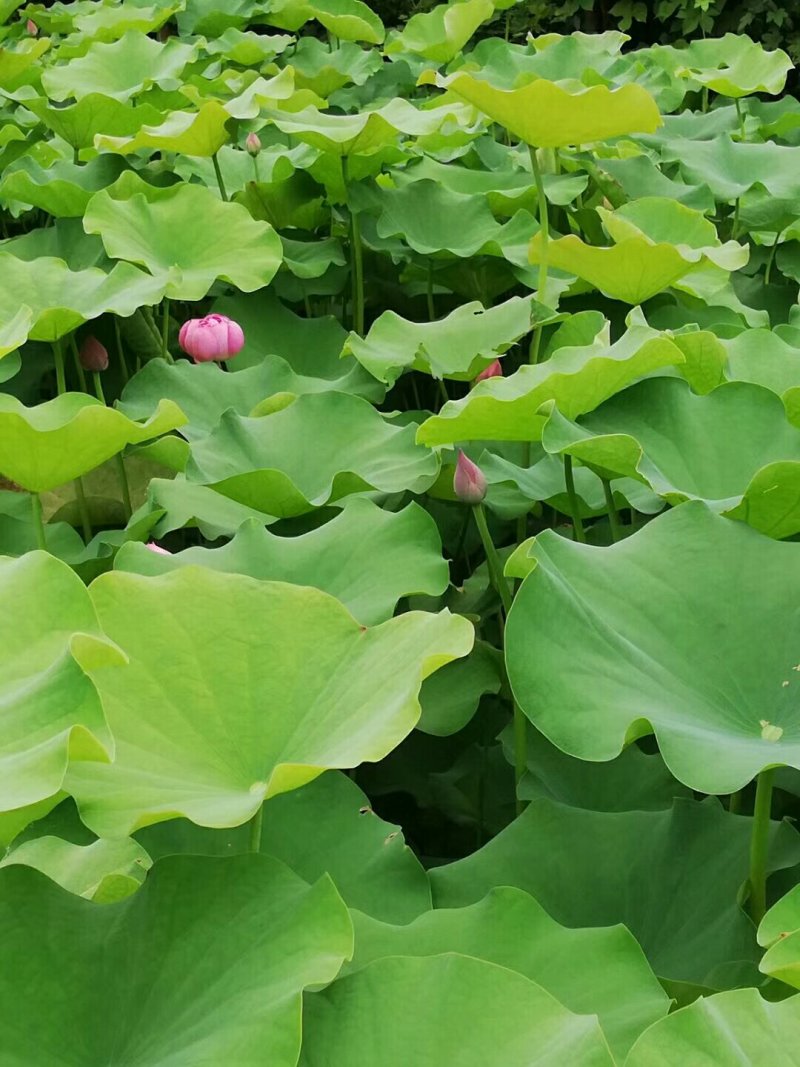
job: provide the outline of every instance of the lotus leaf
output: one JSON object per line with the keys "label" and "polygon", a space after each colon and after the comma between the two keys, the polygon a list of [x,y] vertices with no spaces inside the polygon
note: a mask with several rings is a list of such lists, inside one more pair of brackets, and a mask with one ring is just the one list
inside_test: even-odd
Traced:
{"label": "lotus leaf", "polygon": [[[380,759],[410,731],[419,715],[418,691],[423,678],[472,647],[472,627],[463,618],[410,612],[368,631],[337,601],[323,591],[192,567],[155,578],[117,572],[101,576],[92,584],[92,595],[104,632],[124,648],[131,662],[119,671],[86,669],[100,692],[116,744],[116,758],[107,775],[96,775],[89,764],[80,765],[69,778],[68,789],[77,799],[83,820],[99,835],[116,836],[165,819],[184,816],[204,826],[236,826],[255,815],[264,799],[303,785],[328,768]],[[206,616],[215,620],[215,641],[199,644],[181,620]],[[163,670],[166,635],[170,635],[169,670]]]}
{"label": "lotus leaf", "polygon": [[535,1061],[543,1067],[561,1067],[566,1063],[579,1063],[584,1067],[612,1067],[613,1061],[595,1016],[574,1015],[538,985],[513,970],[467,956],[448,953],[439,955],[380,959],[306,1000],[301,1067],[371,1067],[378,1061],[385,1067],[400,1067],[409,1063],[445,1063],[457,1047],[461,1067],[526,1067]]}
{"label": "lotus leaf", "polygon": [[656,1067],[668,1063],[690,1063],[695,1067],[734,1067],[746,1063],[751,1067],[770,1067],[779,1063],[791,1067],[799,1063],[798,1042],[800,1035],[800,999],[796,996],[777,1003],[764,1000],[756,989],[747,988],[728,991],[709,998],[702,998],[654,1025],[637,1042],[625,1062],[625,1067]]}
{"label": "lotus leaf", "polygon": [[[737,904],[737,894],[747,876],[747,851],[751,819],[726,813],[713,799],[700,804],[690,800],[676,800],[672,809],[661,811],[592,812],[541,799],[533,801],[522,815],[483,848],[464,859],[430,870],[435,908],[455,908],[478,902],[496,885],[515,886],[531,894],[555,921],[570,927],[625,925],[642,947],[654,972],[661,978],[713,988],[729,962],[758,960],[753,926]],[[771,823],[770,870],[792,865],[800,855],[800,835],[784,824]],[[572,843],[568,852],[560,846],[565,839]]]}
{"label": "lotus leaf", "polygon": [[379,45],[385,37],[385,29],[380,19],[363,0],[273,0],[265,17],[271,25],[292,31],[299,29],[309,20],[314,19],[338,38],[348,41],[361,41]]}
{"label": "lotus leaf", "polygon": [[168,114],[163,121],[155,125],[142,125],[130,136],[114,136],[99,133],[95,138],[95,145],[98,149],[126,155],[144,149],[178,152],[194,156],[212,156],[229,140],[229,133],[225,125],[231,118],[230,113],[217,101],[211,100],[202,104],[197,112],[175,111]]}
{"label": "lotus leaf", "polygon": [[173,0],[167,3],[160,2],[149,6],[143,3],[123,3],[116,7],[94,4],[88,11],[77,13],[74,22],[75,29],[88,39],[96,41],[113,41],[125,35],[128,31],[133,30],[148,34],[159,29],[173,18],[183,5],[182,0]]}
{"label": "lotus leaf", "polygon": [[181,425],[185,418],[179,408],[169,400],[163,400],[144,423],[136,422],[83,393],[67,393],[29,409],[10,394],[0,393],[0,470],[5,476],[31,492],[47,491],[88,472],[119,452],[127,445],[153,439]]}
{"label": "lotus leaf", "polygon": [[507,378],[495,378],[479,383],[464,400],[448,402],[439,414],[427,419],[418,430],[418,440],[432,446],[470,440],[538,440],[546,417],[538,412],[546,400],[554,400],[562,413],[572,418],[591,410],[635,380],[656,369],[682,363],[685,357],[671,339],[639,324],[635,324],[612,346],[601,336],[588,345],[561,348],[546,362],[532,366],[524,366]]}
{"label": "lotus leaf", "polygon": [[554,147],[592,143],[631,132],[652,133],[661,122],[657,106],[650,95],[640,85],[630,84],[611,90],[600,84],[573,94],[554,82],[541,79],[511,90],[497,88],[489,82],[461,72],[445,77],[427,70],[421,77],[421,84],[435,84],[473,105],[528,144],[540,147]]}
{"label": "lotus leaf", "polygon": [[[176,1065],[188,1057],[196,1063],[233,1061],[247,1067],[266,1061],[278,1067],[294,1067],[299,1053],[301,993],[304,987],[331,981],[352,948],[352,930],[346,909],[327,877],[310,887],[277,861],[262,856],[220,858],[171,856],[155,865],[142,889],[127,899],[101,907],[55,886],[39,873],[15,865],[0,872],[0,904],[9,933],[5,947],[9,964],[3,1021],[5,1060],[15,1067],[35,1061],[58,1067],[86,1067],[122,1057]],[[225,975],[226,996],[219,996],[219,975]],[[40,997],[51,1006],[42,1017],[39,1011]],[[98,1025],[98,1019],[114,1019],[114,1026]]]}
{"label": "lotus leaf", "polygon": [[344,973],[358,970],[376,960],[392,956],[430,957],[451,951],[492,962],[530,978],[576,1014],[597,1016],[613,1054],[620,1060],[641,1032],[666,1013],[669,1002],[632,935],[621,925],[605,929],[568,930],[554,921],[532,897],[516,888],[493,888],[483,900],[467,908],[439,909],[426,913],[408,925],[392,926],[354,912],[355,954]]}
{"label": "lotus leaf", "polygon": [[[507,651],[508,676],[521,708],[550,740],[569,753],[590,760],[613,759],[632,738],[654,731],[666,764],[679,781],[706,793],[730,793],[746,784],[765,767],[800,763],[799,725],[794,709],[796,641],[791,604],[780,598],[796,553],[794,544],[773,541],[742,525],[714,515],[702,503],[692,502],[665,514],[624,542],[605,550],[579,545],[545,532],[532,547],[537,566],[524,582],[508,620]],[[747,613],[718,613],[735,559],[736,596],[747,606]],[[580,644],[581,656],[564,667],[565,633]],[[559,634],[550,641],[539,620],[556,612],[560,620]],[[659,622],[666,612],[682,622],[666,634]],[[775,741],[763,724],[773,724],[782,731]],[[601,569],[593,565],[596,552],[604,556]]]}
{"label": "lotus leaf", "polygon": [[[223,278],[248,293],[269,283],[281,263],[281,246],[279,237],[269,224],[253,220],[245,209],[238,204],[221,202],[208,188],[180,183],[150,202],[141,192],[122,200],[113,199],[108,191],[99,192],[91,201],[84,216],[85,232],[99,234],[111,258],[125,259],[145,266],[165,288],[167,296],[187,300],[197,300],[205,296],[217,278]],[[203,227],[196,225],[201,216]]]}
{"label": "lotus leaf", "polygon": [[152,862],[145,850],[130,838],[98,840],[88,845],[77,845],[56,836],[45,836],[25,841],[16,847],[0,861],[0,868],[16,865],[21,865],[36,869],[70,892],[103,903],[120,900],[139,889]]}
{"label": "lotus leaf", "polygon": [[477,28],[494,14],[493,0],[461,0],[461,2],[440,4],[428,11],[412,15],[401,31],[388,42],[385,49],[387,55],[396,55],[411,52],[440,64],[449,63],[469,40]]}
{"label": "lotus leaf", "polygon": [[798,173],[800,147],[779,145],[773,142],[759,143],[746,143],[734,141],[729,134],[723,133],[713,139],[693,141],[686,138],[677,138],[668,142],[662,153],[665,159],[678,161],[683,175],[690,181],[707,184],[717,200],[732,201],[754,187],[761,185],[774,197],[785,200],[800,198],[800,177]]}
{"label": "lotus leaf", "polygon": [[5,612],[2,618],[3,682],[2,688],[3,728],[0,761],[2,776],[0,787],[0,808],[4,812],[22,809],[52,797],[60,791],[70,760],[110,760],[115,748],[96,689],[78,662],[103,665],[116,670],[124,657],[103,637],[90,600],[81,580],[64,564],[44,552],[26,554],[18,560],[0,559],[0,586],[6,604],[15,604],[15,612]]}
{"label": "lotus leaf", "polygon": [[428,449],[414,443],[415,426],[395,427],[362,398],[333,392],[302,395],[287,407],[263,418],[245,418],[230,411],[223,414],[216,429],[192,446],[192,455],[186,471],[188,480],[215,487],[218,492],[248,506],[279,516],[297,515],[364,490],[421,492],[433,482],[438,469],[437,457]]}
{"label": "lotus leaf", "polygon": [[132,29],[114,43],[93,43],[85,54],[60,65],[48,67],[42,74],[42,83],[49,98],[55,101],[63,101],[71,98],[78,100],[96,92],[125,102],[152,85],[168,88],[175,87],[184,68],[195,56],[196,46],[184,43],[174,38],[163,44],[150,38],[143,32]]}
{"label": "lotus leaf", "polygon": [[462,305],[443,319],[429,323],[412,323],[391,311],[386,311],[374,322],[364,339],[354,332],[348,336],[343,352],[353,356],[375,377],[391,385],[405,368],[419,370],[439,378],[471,379],[494,359],[530,331],[534,309],[531,298],[513,297],[494,308],[486,309],[478,302]]}
{"label": "lotus leaf", "polygon": [[745,35],[727,33],[722,38],[692,41],[684,50],[674,50],[682,71],[694,81],[722,95],[737,99],[756,92],[780,94],[784,87],[787,73],[793,69],[792,61],[782,49],[768,51]]}
{"label": "lotus leaf", "polygon": [[115,560],[115,569],[153,575],[195,564],[230,573],[246,574],[258,579],[312,585],[338,598],[363,625],[375,625],[390,618],[399,599],[414,593],[442,594],[448,583],[448,569],[442,557],[438,533],[432,519],[415,503],[398,513],[385,512],[365,498],[348,499],[340,514],[324,525],[297,537],[278,537],[265,530],[254,518],[245,521],[229,544],[217,549],[192,548],[170,556],[154,554],[141,544],[130,542],[121,548]]}
{"label": "lotus leaf", "polygon": [[498,693],[502,680],[501,675],[500,654],[488,644],[478,641],[475,645],[470,655],[446,666],[423,683],[420,695],[422,713],[417,729],[435,736],[447,736],[460,730],[473,718],[483,694]]}
{"label": "lotus leaf", "polygon": [[[295,41],[291,35],[268,35],[249,31],[244,32],[235,27],[231,26],[214,39],[206,42],[205,51],[212,55],[220,55],[241,66],[260,66],[282,52]],[[298,49],[305,39],[302,38],[297,43]],[[293,53],[293,65],[296,54],[296,49]]]}
{"label": "lotus leaf", "polygon": [[115,181],[125,166],[121,160],[100,156],[83,167],[65,160],[43,169],[32,157],[23,156],[15,163],[5,169],[0,185],[0,197],[5,203],[16,201],[21,205],[38,207],[55,217],[81,217],[94,193]]}

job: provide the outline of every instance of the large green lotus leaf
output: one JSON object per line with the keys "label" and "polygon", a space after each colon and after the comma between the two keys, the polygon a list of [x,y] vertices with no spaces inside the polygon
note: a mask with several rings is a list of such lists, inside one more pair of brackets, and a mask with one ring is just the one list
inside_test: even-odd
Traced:
{"label": "large green lotus leaf", "polygon": [[796,886],[770,908],[762,920],[758,930],[758,940],[767,950],[760,964],[760,971],[795,988],[800,988],[800,887]]}
{"label": "large green lotus leaf", "polygon": [[639,378],[659,368],[681,364],[686,358],[672,340],[636,322],[612,345],[603,334],[587,345],[560,348],[544,363],[523,367],[507,378],[494,378],[478,383],[464,399],[447,403],[438,414],[427,419],[418,429],[418,441],[432,446],[471,440],[539,440],[546,418],[539,410],[546,401],[553,399],[565,417],[572,418],[589,411]]}
{"label": "large green lotus leaf", "polygon": [[244,418],[231,411],[224,413],[215,431],[194,444],[186,472],[188,480],[211,486],[224,495],[262,511],[284,517],[301,514],[354,493],[372,489],[386,493],[407,489],[418,494],[430,486],[438,472],[438,458],[428,448],[414,444],[415,425],[393,426],[365,400],[348,394],[328,392],[302,395],[284,409],[260,418]]}
{"label": "large green lotus leaf", "polygon": [[[291,35],[270,35],[249,31],[243,31],[231,25],[214,40],[207,41],[203,50],[210,55],[221,56],[240,66],[261,66],[285,50],[295,41]],[[293,65],[299,47],[307,38],[301,38],[292,54]]]}
{"label": "large green lotus leaf", "polygon": [[312,106],[294,114],[271,112],[270,117],[279,130],[325,152],[342,157],[377,153],[381,149],[396,142],[400,135],[419,137],[436,133],[446,122],[469,128],[474,122],[474,110],[458,101],[422,111],[403,98],[395,98],[378,108],[353,114],[339,114],[320,111]]}
{"label": "large green lotus leaf", "polygon": [[313,18],[339,39],[347,41],[359,41],[376,45],[384,41],[385,29],[379,16],[362,0],[273,0],[268,7],[268,12],[262,15],[261,19],[269,24],[292,32],[299,29]]}
{"label": "large green lotus leaf", "polygon": [[152,862],[146,851],[136,842],[129,838],[98,840],[88,845],[80,845],[49,835],[22,842],[0,861],[0,868],[19,865],[36,869],[71,893],[104,903],[122,899],[139,889]]}
{"label": "large green lotus leaf", "polygon": [[150,103],[142,103],[135,106],[100,93],[90,93],[72,105],[54,107],[44,98],[26,101],[25,106],[40,118],[46,126],[69,143],[75,150],[93,146],[95,135],[100,133],[118,136],[131,136],[143,125],[156,125],[162,120],[162,113]]}
{"label": "large green lotus leaf", "polygon": [[[5,320],[0,328],[0,359],[14,352],[24,344],[30,333],[33,322],[34,313],[30,307],[23,305],[18,308],[17,312]],[[5,364],[0,369],[0,377],[3,381],[7,380]],[[16,355],[13,359],[20,359]],[[13,362],[9,365],[13,368]]]}
{"label": "large green lotus leaf", "polygon": [[116,264],[109,273],[97,268],[70,270],[62,259],[42,257],[29,261],[0,250],[0,318],[16,338],[21,325],[20,312],[26,307],[31,311],[32,321],[28,336],[33,340],[54,341],[75,329],[83,323],[110,311],[123,317],[131,315],[139,306],[156,304],[163,295],[163,283],[128,263]]}
{"label": "large green lotus leaf", "polygon": [[[4,947],[9,964],[2,1016],[5,1062],[11,1067],[37,1063],[51,1067],[98,1067],[109,1062],[148,1063],[171,1067],[189,1063],[230,1063],[250,1067],[263,1063],[295,1067],[300,1047],[301,992],[307,986],[330,982],[352,950],[352,930],[347,910],[327,877],[310,887],[275,859],[252,855],[229,858],[173,857],[156,863],[141,890],[128,899],[102,907],[67,893],[37,873],[16,865],[0,872],[0,906],[8,932]],[[220,975],[225,979],[225,995],[220,995]]]}
{"label": "large green lotus leaf", "polygon": [[759,143],[746,143],[732,140],[729,134],[723,133],[712,139],[692,141],[687,138],[677,138],[669,141],[661,152],[665,160],[677,161],[684,176],[691,181],[706,183],[718,201],[733,201],[757,185],[761,185],[774,197],[784,200],[797,199],[800,195],[800,147],[778,145],[773,142]]}
{"label": "large green lotus leaf", "polygon": [[459,380],[471,380],[495,358],[506,351],[531,329],[533,307],[531,297],[514,297],[488,310],[478,301],[461,305],[443,319],[428,323],[411,322],[392,311],[386,311],[375,320],[364,339],[354,332],[348,336],[343,352],[353,356],[374,376],[389,385],[393,384],[404,370],[413,369],[441,378],[447,377]]}
{"label": "large green lotus leaf", "polygon": [[[140,827],[181,815],[209,827],[237,826],[253,816],[265,798],[302,786],[329,767],[348,767],[382,758],[411,730],[419,715],[418,690],[425,677],[451,660],[469,652],[473,638],[471,625],[457,615],[410,612],[367,631],[334,597],[315,589],[192,567],[154,578],[115,572],[98,577],[90,589],[103,630],[129,654],[129,665],[117,671],[87,669],[98,687],[116,743],[116,758],[107,775],[95,775],[89,763],[73,769],[68,788],[77,799],[84,822],[101,836],[125,835]],[[214,619],[214,641],[199,641],[186,619]]]}
{"label": "large green lotus leaf", "polygon": [[2,651],[2,741],[0,745],[0,809],[5,812],[24,808],[52,797],[59,792],[70,760],[110,760],[115,748],[96,689],[79,663],[95,663],[115,670],[124,657],[103,638],[92,604],[81,580],[65,564],[44,552],[33,552],[15,560],[4,558],[0,561],[0,587],[4,602],[15,609],[4,613],[0,622],[0,647]]}
{"label": "large green lotus leaf", "polygon": [[173,37],[163,45],[140,31],[131,30],[114,43],[94,42],[86,53],[63,64],[48,67],[42,74],[42,83],[48,97],[56,102],[71,99],[79,100],[93,93],[99,93],[124,102],[144,89],[154,85],[167,89],[177,88],[183,68],[195,57],[198,45],[184,43]]}
{"label": "large green lotus leaf", "polygon": [[738,270],[748,262],[749,248],[734,241],[720,242],[715,226],[698,211],[665,197],[645,197],[625,204],[613,212],[601,207],[597,209],[606,230],[614,241],[618,243],[634,236],[643,236],[655,243],[672,244],[691,262],[699,251],[715,265],[729,271]]}
{"label": "large green lotus leaf", "polygon": [[346,41],[333,51],[322,41],[314,37],[301,37],[291,55],[291,66],[294,72],[295,87],[309,89],[325,100],[343,86],[349,83],[361,85],[382,66],[380,55],[376,51],[364,49],[354,43]]}
{"label": "large green lotus leaf", "polygon": [[213,91],[217,101],[224,100],[224,109],[228,116],[240,119],[256,119],[265,107],[283,107],[290,111],[297,111],[308,105],[323,105],[323,101],[310,92],[295,94],[294,72],[292,67],[286,67],[269,80],[260,76],[252,77],[252,73],[242,76],[237,74],[229,81],[223,77],[222,84],[213,83],[213,90],[202,77],[199,86],[191,83],[183,87],[183,94],[199,107]]}
{"label": "large green lotus leaf", "polygon": [[125,166],[124,161],[110,157],[98,157],[82,167],[64,159],[47,168],[43,167],[30,156],[24,156],[4,170],[0,186],[0,198],[6,206],[10,202],[16,201],[21,205],[38,207],[55,217],[81,217],[94,194],[116,180]]}
{"label": "large green lotus leaf", "polygon": [[679,73],[687,75],[695,82],[725,96],[737,99],[758,92],[776,95],[783,91],[787,73],[793,69],[793,62],[781,48],[770,52],[746,35],[727,33],[723,37],[692,41],[685,49],[675,50]]}
{"label": "large green lotus leaf", "polygon": [[253,518],[264,524],[275,522],[277,518],[247,507],[227,498],[207,487],[187,482],[183,475],[173,478],[152,478],[148,484],[146,501],[133,516],[132,523],[142,522],[147,518],[151,523],[151,537],[160,538],[172,531],[186,527],[197,527],[207,540],[214,540],[222,536],[232,536],[246,519]]}
{"label": "large green lotus leaf", "polygon": [[[435,908],[461,907],[479,901],[496,885],[515,886],[531,894],[555,921],[570,927],[626,925],[642,947],[655,973],[663,979],[720,988],[717,982],[727,963],[755,962],[760,957],[753,926],[736,901],[748,873],[748,848],[752,819],[727,813],[716,801],[676,800],[671,809],[660,811],[594,812],[537,799],[509,826],[470,857],[430,870]],[[800,836],[786,824],[771,823],[770,871],[794,865],[800,852]]]}
{"label": "large green lotus leaf", "polygon": [[[662,516],[625,541],[606,549],[577,545],[547,531],[537,538],[532,551],[537,564],[520,589],[508,620],[506,654],[509,678],[520,707],[548,738],[569,754],[590,760],[613,759],[632,738],[654,731],[667,766],[688,787],[707,793],[730,793],[742,787],[767,766],[800,766],[800,723],[793,700],[798,678],[794,615],[782,592],[800,560],[795,544],[772,541],[744,525],[714,515],[700,502],[691,502]],[[748,612],[718,612],[735,573],[737,594]],[[559,617],[558,640],[550,640],[542,619]]]}
{"label": "large green lotus leaf", "polygon": [[[301,788],[270,799],[262,827],[261,852],[280,860],[310,883],[328,873],[348,906],[387,923],[407,923],[432,907],[428,876],[405,841],[399,827],[383,821],[372,809],[368,798],[347,775],[334,771],[325,773]],[[249,828],[245,826],[227,830],[215,830],[197,826],[185,820],[174,820],[144,828],[136,837],[155,859],[169,854],[232,855],[249,850]]]}
{"label": "large green lotus leaf", "polygon": [[217,100],[209,100],[201,105],[197,112],[181,111],[172,111],[158,125],[143,125],[131,136],[113,136],[99,133],[95,138],[95,146],[98,150],[114,152],[125,155],[145,149],[164,152],[179,152],[187,155],[207,157],[213,156],[230,138],[226,125],[232,116]]}
{"label": "large green lotus leaf", "polygon": [[89,267],[100,267],[108,273],[115,267],[105,254],[102,243],[98,237],[87,235],[82,228],[82,218],[55,219],[49,226],[34,229],[13,238],[0,242],[0,252],[8,252],[23,260],[33,260],[43,258],[62,259],[71,271],[79,271]]}
{"label": "large green lotus leaf", "polygon": [[530,261],[535,264],[545,258],[550,266],[564,271],[588,282],[607,296],[636,305],[663,291],[688,273],[703,257],[703,253],[696,253],[665,242],[655,243],[642,236],[631,236],[610,247],[600,247],[587,244],[579,237],[573,234],[550,241],[545,246],[538,232],[532,239],[530,247]]}
{"label": "large green lotus leaf", "polygon": [[393,956],[432,956],[452,952],[492,962],[532,979],[575,1014],[596,1015],[613,1054],[620,1062],[642,1030],[666,1014],[670,1002],[633,937],[622,925],[604,929],[569,930],[554,921],[532,897],[516,888],[501,887],[492,889],[482,901],[464,908],[440,909],[426,913],[408,925],[390,925],[354,912],[355,954],[344,973],[356,972],[375,960]]}
{"label": "large green lotus leaf", "polygon": [[243,27],[261,12],[262,0],[226,0],[225,8],[220,7],[219,0],[186,0],[183,10],[178,12],[177,17],[178,30],[181,35],[192,34],[202,34],[210,38],[217,37],[230,27]]}
{"label": "large green lotus leaf", "polygon": [[764,1000],[756,989],[742,988],[700,999],[653,1025],[637,1042],[625,1062],[625,1067],[663,1067],[674,1064],[684,1064],[699,1067],[794,1067],[800,1063],[800,997],[796,996],[774,1003]]}
{"label": "large green lotus leaf", "polygon": [[645,89],[633,83],[611,90],[601,84],[573,93],[550,81],[541,79],[511,90],[502,89],[466,73],[457,72],[447,77],[425,70],[420,79],[420,84],[436,84],[477,107],[492,119],[529,144],[541,147],[556,147],[592,143],[631,132],[652,133],[660,125],[661,119],[655,102]]}
{"label": "large green lotus leaf", "polygon": [[125,446],[153,439],[181,425],[185,418],[179,408],[169,400],[163,401],[144,423],[133,421],[120,412],[83,393],[66,393],[34,407],[27,407],[10,394],[0,393],[0,470],[5,476],[31,492],[45,492],[88,472],[121,451]]}
{"label": "large green lotus leaf", "polygon": [[406,1067],[410,1064],[448,1064],[456,1050],[458,1067],[562,1067],[566,1064],[579,1064],[583,1067],[612,1067],[614,1062],[595,1016],[574,1015],[541,987],[519,973],[493,963],[453,953],[439,955],[380,959],[306,999],[301,1067]]}
{"label": "large green lotus leaf", "polygon": [[434,520],[421,508],[413,503],[399,513],[386,512],[365,498],[351,498],[336,517],[316,529],[295,537],[280,537],[270,533],[254,519],[247,520],[228,544],[216,549],[192,548],[167,556],[154,553],[141,543],[129,542],[118,551],[114,569],[149,575],[161,574],[193,563],[228,573],[246,574],[260,580],[281,581],[317,587],[338,598],[363,625],[375,625],[391,617],[400,598],[414,594],[441,595],[448,585],[448,567],[441,554],[441,543]]}
{"label": "large green lotus leaf", "polygon": [[753,382],[771,390],[782,397],[789,418],[796,424],[800,418],[800,363],[797,357],[797,347],[769,329],[742,330],[737,336],[719,341],[727,357],[726,376],[733,381]]}
{"label": "large green lotus leaf", "polygon": [[[554,412],[541,437],[548,452],[569,454],[606,475],[636,478],[645,481],[655,493],[674,504],[690,499],[703,499],[715,510],[743,517],[754,527],[771,536],[785,537],[800,531],[800,430],[789,422],[780,399],[768,389],[745,382],[727,382],[703,397],[695,395],[685,381],[667,377],[648,379],[615,396],[574,424]],[[729,432],[732,424],[740,430],[734,436]]]}
{"label": "large green lotus leaf", "polygon": [[84,219],[84,227],[88,233],[99,233],[109,256],[143,265],[164,285],[167,296],[185,300],[202,300],[217,279],[222,279],[249,293],[271,282],[280,265],[282,255],[280,238],[269,224],[254,220],[240,204],[222,201],[207,188],[196,185],[178,184],[150,202],[142,192],[121,200],[114,199],[106,190],[96,194],[88,206]]}
{"label": "large green lotus leaf", "polygon": [[463,0],[459,2],[440,4],[428,11],[412,15],[400,32],[392,36],[385,49],[386,55],[401,55],[408,52],[421,56],[438,64],[448,64],[461,50],[481,24],[493,16],[495,8],[491,0]]}
{"label": "large green lotus leaf", "polygon": [[627,197],[631,200],[644,197],[666,197],[707,214],[714,211],[714,196],[705,184],[690,185],[669,177],[662,172],[649,156],[641,154],[634,156],[625,156],[621,158],[601,158],[596,161],[600,169],[608,173],[620,186]]}
{"label": "large green lotus leaf", "polygon": [[75,29],[91,41],[115,41],[131,30],[147,34],[159,29],[173,17],[183,6],[183,0],[148,5],[135,1],[116,6],[110,6],[103,4],[93,4],[90,10],[76,14],[74,22]]}

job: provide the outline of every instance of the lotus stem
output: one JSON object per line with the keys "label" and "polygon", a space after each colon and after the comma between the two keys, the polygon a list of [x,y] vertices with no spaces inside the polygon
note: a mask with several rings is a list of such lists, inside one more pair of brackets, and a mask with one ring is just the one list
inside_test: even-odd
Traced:
{"label": "lotus stem", "polygon": [[741,101],[736,97],[734,101],[740,128],[740,134],[742,142],[746,141],[745,118],[741,106]]}
{"label": "lotus stem", "polygon": [[702,91],[701,98],[701,109],[703,113],[707,113],[709,108],[709,90],[707,86],[704,86]]}
{"label": "lotus stem", "polygon": [[775,767],[762,770],[756,781],[756,790],[750,846],[750,862],[749,885],[750,889],[749,908],[751,917],[756,925],[760,923],[766,911],[766,892],[767,862],[769,842],[771,802]]}
{"label": "lotus stem", "polygon": [[775,256],[777,247],[783,232],[782,230],[776,233],[775,239],[769,253],[765,271],[764,283],[768,286],[770,282],[771,271]]}
{"label": "lotus stem", "polygon": [[342,158],[342,176],[344,181],[347,204],[350,216],[350,242],[351,264],[352,298],[352,319],[353,329],[359,336],[364,336],[364,289],[363,266],[363,253],[360,230],[357,214],[351,204],[347,156]]}
{"label": "lotus stem", "polygon": [[439,391],[441,398],[442,406],[449,402],[450,398],[448,393],[443,379],[436,379]]}
{"label": "lotus stem", "polygon": [[[549,220],[548,213],[548,206],[541,172],[536,155],[536,149],[533,145],[529,145],[529,152],[533,176],[537,192],[539,221],[542,244],[537,286],[537,301],[544,303],[548,271]],[[542,328],[541,324],[534,328],[529,351],[529,362],[533,364],[538,362]]]}
{"label": "lotus stem", "polygon": [[161,342],[162,354],[165,361],[170,363],[174,362],[169,351],[169,298],[165,296],[163,300],[162,311],[162,321]]}
{"label": "lotus stem", "polygon": [[63,353],[60,338],[52,342],[52,347],[56,374],[57,394],[61,395],[66,392],[66,383]]}
{"label": "lotus stem", "polygon": [[433,292],[433,264],[432,259],[428,259],[427,282],[427,308],[429,321],[434,321],[436,317],[435,312],[435,308]]}
{"label": "lotus stem", "polygon": [[40,550],[47,551],[46,537],[42,509],[41,499],[38,493],[32,491],[31,496],[31,508],[34,528],[37,546]]}
{"label": "lotus stem", "polygon": [[87,385],[84,370],[80,360],[80,357],[74,333],[70,335],[69,341],[80,386],[82,392],[87,392]]}
{"label": "lotus stem", "polygon": [[120,366],[124,383],[127,384],[130,377],[123,349],[118,317],[113,315],[115,339]]}
{"label": "lotus stem", "polygon": [[225,186],[216,151],[211,157],[217,182],[222,200],[227,202],[229,199]]}
{"label": "lotus stem", "polygon": [[564,469],[566,489],[568,497],[574,532],[574,539],[580,543],[586,543],[586,538],[580,513],[577,495],[575,490],[572,457],[568,454],[564,454]]}
{"label": "lotus stem", "polygon": [[621,539],[622,535],[620,519],[614,500],[613,491],[610,481],[602,477],[602,481],[612,540],[615,543]]}
{"label": "lotus stem", "polygon": [[728,810],[730,814],[739,814],[741,810],[742,796],[742,789],[730,794]]}
{"label": "lotus stem", "polygon": [[249,826],[249,851],[256,853],[260,851],[262,833],[263,815],[263,801],[257,811],[250,821]]}

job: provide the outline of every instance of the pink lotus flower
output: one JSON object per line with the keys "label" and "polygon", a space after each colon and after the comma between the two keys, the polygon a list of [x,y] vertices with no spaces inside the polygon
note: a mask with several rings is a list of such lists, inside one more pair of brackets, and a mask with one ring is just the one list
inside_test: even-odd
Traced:
{"label": "pink lotus flower", "polygon": [[79,352],[80,363],[84,369],[93,372],[101,372],[107,370],[109,363],[108,352],[103,344],[92,335],[88,335],[82,343]]}
{"label": "pink lotus flower", "polygon": [[475,377],[472,384],[475,385],[479,382],[488,379],[499,376],[503,377],[503,370],[499,359],[496,359],[491,363]]}
{"label": "pink lotus flower", "polygon": [[39,27],[33,20],[29,18],[26,23],[26,30],[29,35],[34,37],[38,35],[39,31]]}
{"label": "pink lotus flower", "polygon": [[226,360],[239,353],[245,342],[244,334],[240,326],[228,317],[217,314],[211,314],[200,319],[191,319],[184,323],[179,332],[179,343],[182,349],[194,359],[195,363]]}
{"label": "pink lotus flower", "polygon": [[486,496],[487,484],[485,476],[479,467],[466,456],[463,451],[459,450],[453,485],[455,494],[461,502],[472,505],[480,504]]}
{"label": "pink lotus flower", "polygon": [[153,552],[159,554],[168,555],[173,554],[168,550],[160,546],[154,542],[148,542],[145,546]]}
{"label": "pink lotus flower", "polygon": [[247,136],[245,144],[246,150],[250,155],[254,157],[258,155],[262,146],[261,140],[255,132],[251,132]]}

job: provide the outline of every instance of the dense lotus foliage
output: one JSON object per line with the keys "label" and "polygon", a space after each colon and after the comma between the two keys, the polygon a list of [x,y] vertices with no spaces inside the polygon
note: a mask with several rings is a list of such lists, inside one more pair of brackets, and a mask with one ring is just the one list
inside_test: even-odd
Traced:
{"label": "dense lotus foliage", "polygon": [[623,33],[547,35],[518,43],[474,35],[508,0],[451,1],[389,30],[362,0],[78,0],[45,4],[0,3],[0,705],[0,1063],[5,1067],[411,1067],[769,1067],[800,1065],[800,345],[800,102],[785,89],[792,63],[741,35],[628,51]]}

